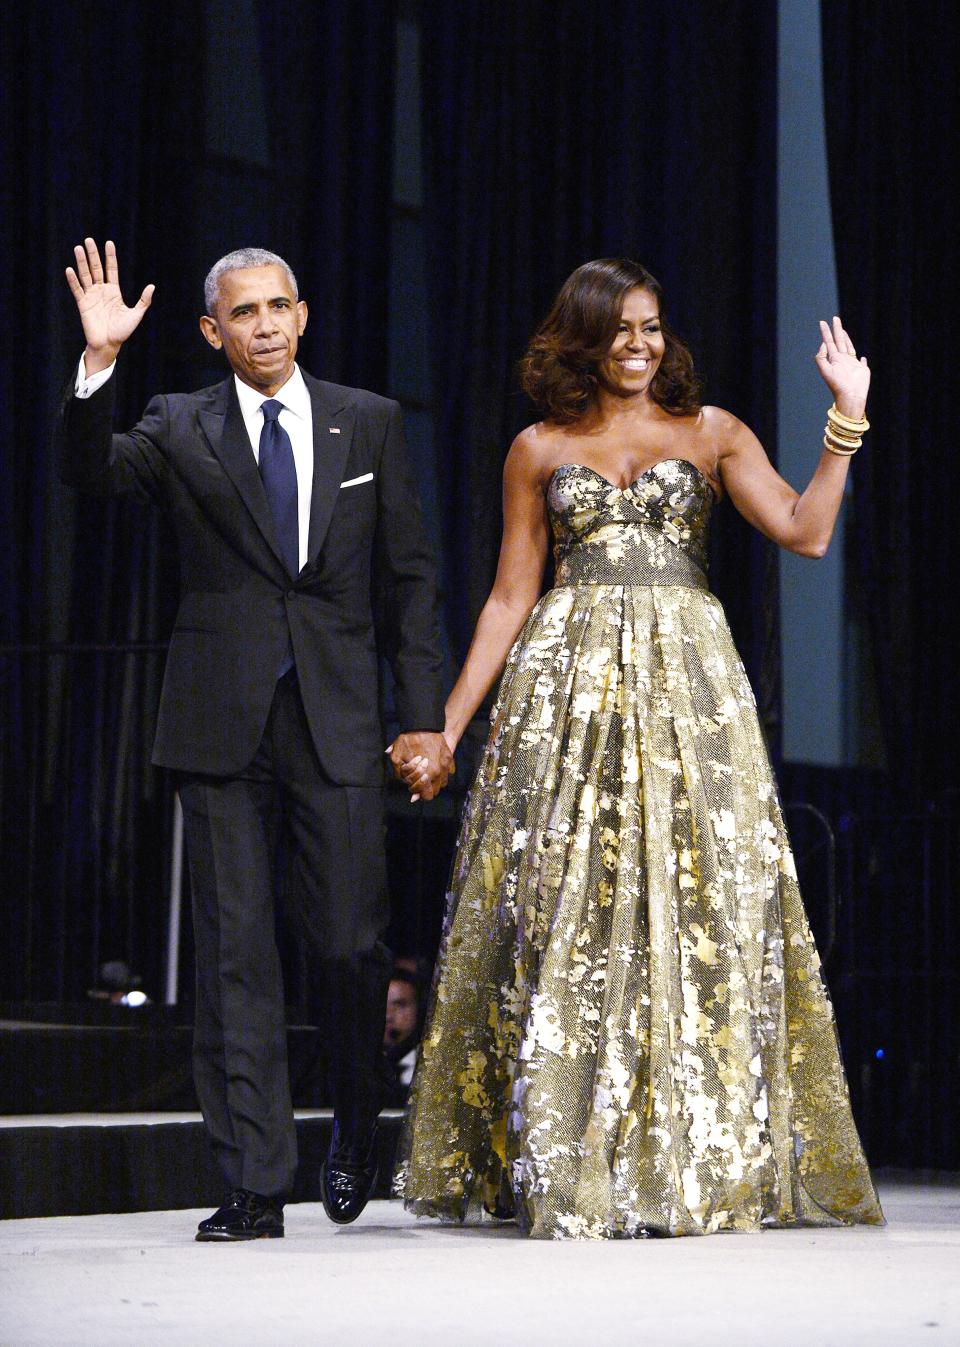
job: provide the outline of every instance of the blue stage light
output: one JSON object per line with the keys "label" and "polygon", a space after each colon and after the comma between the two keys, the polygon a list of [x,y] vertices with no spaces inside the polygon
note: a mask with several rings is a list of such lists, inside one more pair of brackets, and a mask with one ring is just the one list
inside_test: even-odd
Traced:
{"label": "blue stage light", "polygon": [[875,1050],[875,1056],[877,1060],[882,1060],[885,1056],[885,1051],[882,1047]]}

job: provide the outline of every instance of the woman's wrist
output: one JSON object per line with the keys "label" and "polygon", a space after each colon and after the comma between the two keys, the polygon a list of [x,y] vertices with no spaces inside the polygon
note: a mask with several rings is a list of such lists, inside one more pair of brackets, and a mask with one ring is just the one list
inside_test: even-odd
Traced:
{"label": "woman's wrist", "polygon": [[443,731],[443,735],[452,752],[455,750],[463,734],[465,726],[459,723],[456,718],[448,714]]}
{"label": "woman's wrist", "polygon": [[866,398],[858,398],[837,396],[835,402],[836,409],[842,415],[852,420],[861,420],[865,418],[866,404]]}

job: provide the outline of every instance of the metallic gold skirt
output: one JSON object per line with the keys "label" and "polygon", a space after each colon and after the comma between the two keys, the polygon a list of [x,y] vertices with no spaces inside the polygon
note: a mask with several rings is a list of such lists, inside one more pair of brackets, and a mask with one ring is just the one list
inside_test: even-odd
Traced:
{"label": "metallic gold skirt", "polygon": [[719,603],[693,575],[663,583],[603,584],[584,572],[562,580],[536,607],[509,656],[484,756],[462,820],[432,1001],[398,1167],[397,1188],[413,1212],[459,1221],[482,1210],[509,1216],[532,1236],[597,1238],[884,1221],[851,1115],[830,1001],[799,893],[794,865],[752,693]]}

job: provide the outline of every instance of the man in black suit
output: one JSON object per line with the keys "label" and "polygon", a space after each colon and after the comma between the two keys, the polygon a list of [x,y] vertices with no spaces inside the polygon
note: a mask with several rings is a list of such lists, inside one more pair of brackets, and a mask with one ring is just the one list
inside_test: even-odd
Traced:
{"label": "man in black suit", "polygon": [[395,766],[424,759],[419,796],[440,790],[453,764],[445,742],[435,565],[426,541],[396,403],[370,393],[318,381],[301,372],[294,357],[308,317],[289,266],[274,254],[246,248],[221,259],[207,276],[202,335],[225,354],[233,376],[195,394],[154,397],[133,431],[112,434],[116,356],[153,300],[150,285],[131,309],[122,301],[114,246],[107,242],[104,262],[88,237],[66,274],[82,320],[87,345],[61,421],[63,480],[80,488],[109,494],[131,491],[166,508],[178,536],[182,593],[166,665],[153,760],[176,773],[184,813],[197,949],[196,1085],[209,1135],[232,1192],[222,1207],[199,1226],[198,1240],[279,1237],[296,1166],[296,1141],[287,1074],[282,976],[274,936],[273,866],[278,803],[292,842],[291,903],[311,953],[322,969],[337,1019],[333,1067],[336,1123],[321,1182],[326,1210],[339,1223],[355,1219],[376,1177],[377,1072],[390,961],[380,939],[387,917],[382,811],[383,747],[378,695],[379,655],[392,666],[401,734],[389,750]]}

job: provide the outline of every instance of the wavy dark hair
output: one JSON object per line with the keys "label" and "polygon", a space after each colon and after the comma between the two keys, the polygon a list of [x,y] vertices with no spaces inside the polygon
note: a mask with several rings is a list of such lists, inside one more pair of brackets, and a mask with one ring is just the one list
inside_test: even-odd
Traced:
{"label": "wavy dark hair", "polygon": [[616,335],[626,293],[637,287],[650,291],[657,299],[666,347],[649,392],[654,401],[672,416],[692,415],[700,410],[700,386],[690,351],[671,329],[664,316],[662,286],[641,264],[624,258],[594,260],[581,265],[564,282],[549,313],[533,337],[520,363],[521,386],[547,419],[564,425],[576,421],[596,403],[600,364],[607,356]]}

